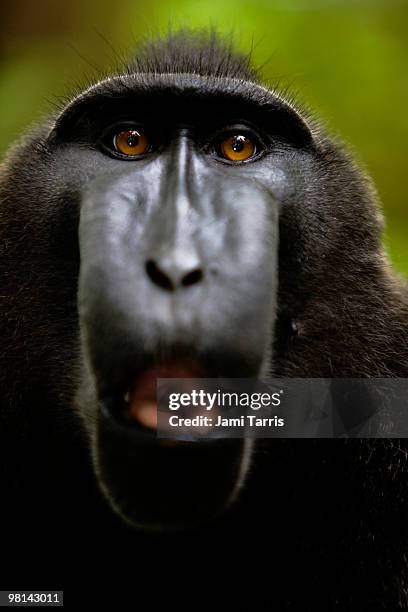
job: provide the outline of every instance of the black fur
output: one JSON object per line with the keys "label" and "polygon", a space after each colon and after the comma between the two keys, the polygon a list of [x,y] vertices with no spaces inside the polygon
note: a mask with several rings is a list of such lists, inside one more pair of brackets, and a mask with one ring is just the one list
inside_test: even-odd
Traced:
{"label": "black fur", "polygon": [[239,54],[234,50],[231,42],[220,39],[214,30],[210,35],[205,31],[193,33],[187,30],[171,34],[166,38],[146,41],[139,49],[136,56],[126,67],[129,74],[139,73],[160,74],[194,74],[202,76],[221,78],[233,78],[252,81],[252,82],[260,80],[255,69],[250,65],[250,55]]}
{"label": "black fur", "polygon": [[[400,609],[407,608],[407,446],[404,440],[275,440],[258,444],[241,498],[222,516],[195,532],[157,535],[133,531],[113,515],[103,499],[91,465],[88,436],[91,427],[85,400],[92,395],[82,351],[77,309],[79,197],[82,190],[77,169],[86,155],[101,114],[110,113],[120,99],[147,100],[158,113],[172,96],[178,99],[172,108],[185,118],[193,107],[213,114],[228,111],[230,102],[261,125],[272,125],[286,163],[297,169],[290,181],[298,189],[284,198],[279,221],[279,289],[271,374],[294,377],[406,377],[408,373],[408,297],[405,285],[392,270],[381,247],[382,220],[372,183],[343,150],[291,104],[259,86],[259,78],[247,60],[215,37],[184,32],[143,47],[139,55],[116,78],[98,84],[68,104],[63,113],[24,138],[8,153],[0,173],[0,270],[1,274],[0,439],[2,495],[2,550],[7,559],[3,588],[65,588],[68,594],[95,575],[103,597],[133,597],[141,592],[170,603],[181,597],[190,582],[218,608],[221,592],[228,597],[228,610],[244,590],[250,593],[252,609],[259,609],[258,598],[274,609],[325,610]],[[90,180],[98,169],[90,167],[82,181]],[[90,590],[82,596],[91,601],[96,595]]]}

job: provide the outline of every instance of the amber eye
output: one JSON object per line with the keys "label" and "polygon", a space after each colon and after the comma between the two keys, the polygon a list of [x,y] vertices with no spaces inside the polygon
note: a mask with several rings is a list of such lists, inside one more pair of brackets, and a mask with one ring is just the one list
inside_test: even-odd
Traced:
{"label": "amber eye", "polygon": [[126,156],[132,157],[141,155],[147,152],[149,148],[149,141],[145,134],[141,130],[131,129],[121,131],[116,134],[113,139],[113,143],[116,151]]}
{"label": "amber eye", "polygon": [[221,156],[231,161],[244,161],[252,157],[256,151],[256,147],[254,141],[248,136],[241,134],[234,134],[223,140],[220,145]]}

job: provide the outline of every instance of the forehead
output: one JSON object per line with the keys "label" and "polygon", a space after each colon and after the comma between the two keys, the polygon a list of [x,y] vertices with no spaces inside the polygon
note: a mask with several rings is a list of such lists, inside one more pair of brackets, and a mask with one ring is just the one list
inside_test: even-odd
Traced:
{"label": "forehead", "polygon": [[260,114],[266,115],[275,112],[295,112],[293,108],[275,92],[270,91],[258,84],[244,80],[213,76],[209,77],[192,74],[147,74],[126,74],[108,78],[90,87],[69,103],[57,120],[57,123],[87,112],[114,112],[119,110],[136,109],[144,114],[169,115],[203,115],[228,113],[249,115]]}

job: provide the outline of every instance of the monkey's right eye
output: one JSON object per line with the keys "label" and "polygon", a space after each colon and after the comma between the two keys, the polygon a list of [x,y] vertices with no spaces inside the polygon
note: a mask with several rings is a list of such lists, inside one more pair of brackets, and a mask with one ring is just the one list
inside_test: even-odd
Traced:
{"label": "monkey's right eye", "polygon": [[125,129],[127,130],[122,130],[114,134],[113,139],[113,146],[115,151],[124,156],[129,157],[136,157],[144,154],[148,152],[150,148],[150,143],[148,138],[142,130],[138,129]]}

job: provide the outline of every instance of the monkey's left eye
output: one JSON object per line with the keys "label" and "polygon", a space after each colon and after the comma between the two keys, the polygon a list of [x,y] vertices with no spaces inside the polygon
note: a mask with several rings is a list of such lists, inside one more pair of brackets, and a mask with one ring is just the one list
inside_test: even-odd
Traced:
{"label": "monkey's left eye", "polygon": [[222,140],[219,146],[219,154],[226,159],[230,161],[245,161],[253,157],[257,153],[257,148],[254,140],[250,136],[243,134],[235,133]]}
{"label": "monkey's left eye", "polygon": [[142,155],[149,151],[150,145],[149,140],[144,132],[139,129],[127,129],[116,133],[113,137],[113,145],[115,150],[122,155],[129,157],[133,157]]}

